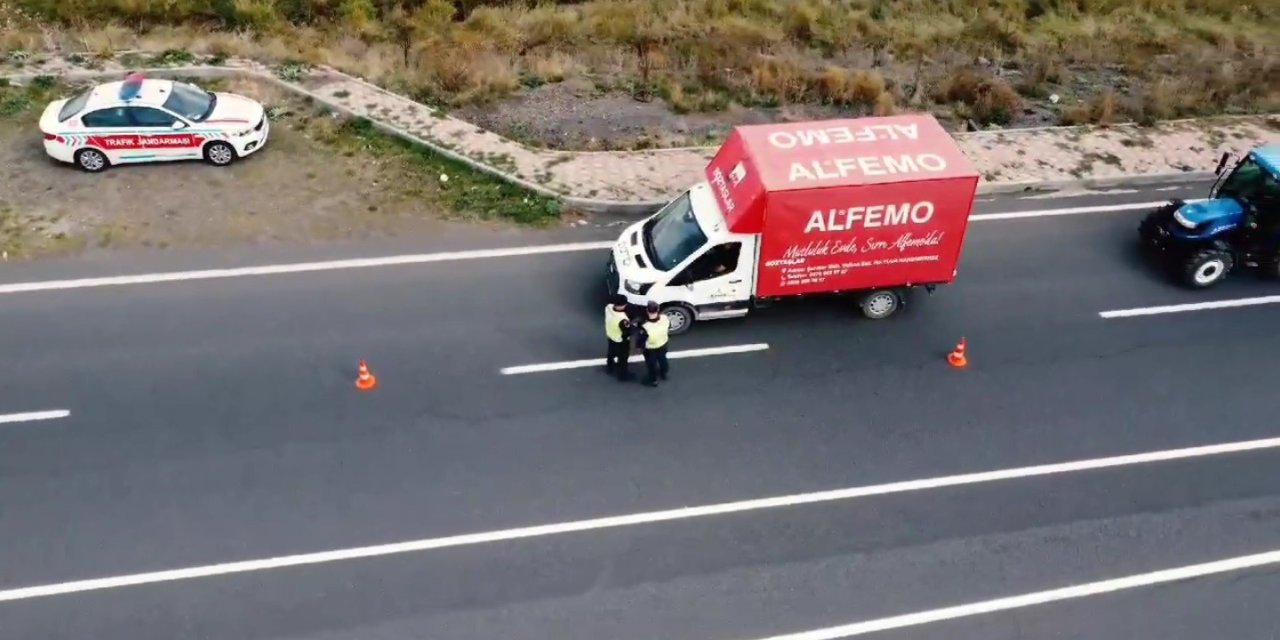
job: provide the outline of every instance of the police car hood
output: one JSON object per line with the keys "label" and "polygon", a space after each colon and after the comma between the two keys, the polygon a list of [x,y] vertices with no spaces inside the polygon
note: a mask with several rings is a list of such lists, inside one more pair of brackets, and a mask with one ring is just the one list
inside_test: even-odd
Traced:
{"label": "police car hood", "polygon": [[219,92],[215,94],[217,101],[213,112],[204,122],[208,124],[237,125],[253,126],[264,116],[264,108],[259,103],[246,97],[235,94]]}

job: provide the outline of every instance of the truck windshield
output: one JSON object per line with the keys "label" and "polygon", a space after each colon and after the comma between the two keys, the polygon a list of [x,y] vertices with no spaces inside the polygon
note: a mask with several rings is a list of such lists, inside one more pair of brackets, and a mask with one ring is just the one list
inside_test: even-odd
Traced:
{"label": "truck windshield", "polygon": [[1240,162],[1219,189],[1218,196],[1249,201],[1274,198],[1280,195],[1280,180],[1270,174],[1258,163],[1252,158],[1246,158]]}
{"label": "truck windshield", "polygon": [[697,222],[688,193],[687,192],[670,203],[656,216],[649,222],[645,229],[645,239],[651,254],[655,267],[663,271],[669,271],[677,266],[707,242],[707,237]]}

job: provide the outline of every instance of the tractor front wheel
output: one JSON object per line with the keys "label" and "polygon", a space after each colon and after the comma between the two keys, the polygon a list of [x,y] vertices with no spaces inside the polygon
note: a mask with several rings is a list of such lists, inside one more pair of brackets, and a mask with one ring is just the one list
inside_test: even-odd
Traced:
{"label": "tractor front wheel", "polygon": [[1219,282],[1230,272],[1234,265],[1234,259],[1230,252],[1219,249],[1203,249],[1192,255],[1184,265],[1183,278],[1186,284],[1194,288],[1201,289],[1211,286]]}

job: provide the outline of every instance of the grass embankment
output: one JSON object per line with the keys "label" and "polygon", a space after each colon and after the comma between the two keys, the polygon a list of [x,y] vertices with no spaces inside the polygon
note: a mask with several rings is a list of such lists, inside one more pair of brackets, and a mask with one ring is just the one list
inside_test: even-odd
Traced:
{"label": "grass embankment", "polygon": [[60,27],[63,39],[102,51],[140,46],[327,63],[386,83],[433,102],[475,104],[502,98],[521,88],[584,75],[606,89],[625,89],[642,100],[661,96],[677,111],[716,111],[735,103],[749,107],[821,102],[869,113],[921,108],[942,109],[981,123],[1008,123],[1025,105],[1059,94],[1052,107],[1063,123],[1105,122],[1280,110],[1280,12],[1233,0],[867,0],[595,0],[578,4],[531,4],[498,0],[173,0],[159,4],[129,0],[0,0],[23,12],[0,47],[35,49],[45,39],[30,28],[35,20]]}

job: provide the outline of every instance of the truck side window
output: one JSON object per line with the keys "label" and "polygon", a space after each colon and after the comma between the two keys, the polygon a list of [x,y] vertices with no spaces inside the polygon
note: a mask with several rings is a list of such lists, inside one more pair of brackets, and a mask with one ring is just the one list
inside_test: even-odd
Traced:
{"label": "truck side window", "polygon": [[712,279],[726,275],[736,270],[741,253],[742,244],[738,242],[730,242],[713,247],[688,266],[676,279],[676,283],[682,285]]}

